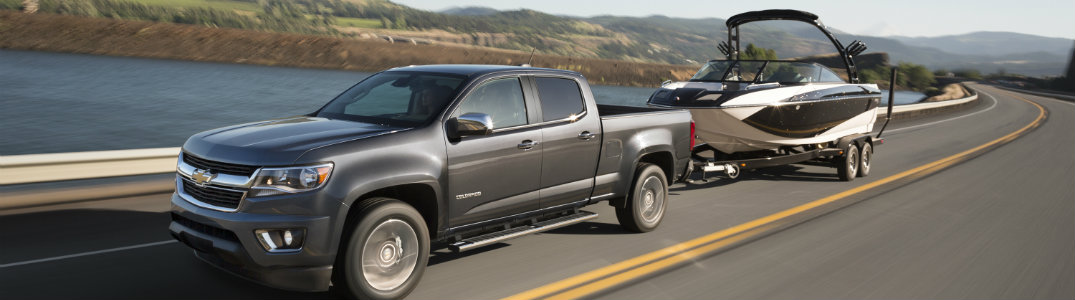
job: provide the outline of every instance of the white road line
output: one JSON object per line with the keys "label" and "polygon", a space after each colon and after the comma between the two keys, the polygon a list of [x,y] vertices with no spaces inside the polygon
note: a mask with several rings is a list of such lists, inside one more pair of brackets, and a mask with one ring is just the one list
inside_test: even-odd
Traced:
{"label": "white road line", "polygon": [[979,92],[988,96],[992,101],[992,105],[985,109],[968,114],[946,119],[918,125],[906,127],[887,130],[886,133],[891,132],[896,132],[928,126],[963,118],[971,116],[994,109],[998,102],[993,95],[983,91],[979,91]]}
{"label": "white road line", "polygon": [[163,245],[178,242],[175,240],[169,240],[163,241],[135,245],[115,248],[102,250],[93,251],[61,256],[17,262],[0,265],[0,269],[24,265],[46,262],[66,259],[92,255],[102,254],[106,253],[129,250],[134,249],[148,247]]}

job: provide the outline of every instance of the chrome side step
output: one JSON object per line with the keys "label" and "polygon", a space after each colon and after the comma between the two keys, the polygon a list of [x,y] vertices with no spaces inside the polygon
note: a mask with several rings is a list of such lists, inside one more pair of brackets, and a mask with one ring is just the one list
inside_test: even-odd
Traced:
{"label": "chrome side step", "polygon": [[469,250],[506,240],[526,235],[554,229],[578,223],[596,218],[598,214],[584,211],[580,211],[574,214],[543,221],[530,225],[516,227],[502,231],[494,232],[461,240],[449,245],[449,249],[454,252],[460,252]]}

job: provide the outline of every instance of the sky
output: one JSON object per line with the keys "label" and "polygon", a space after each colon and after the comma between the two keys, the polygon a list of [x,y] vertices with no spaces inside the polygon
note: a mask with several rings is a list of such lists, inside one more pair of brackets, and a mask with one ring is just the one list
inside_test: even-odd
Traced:
{"label": "sky", "polygon": [[664,15],[669,17],[692,18],[714,17],[724,19],[741,12],[768,9],[796,9],[816,13],[827,26],[850,33],[873,36],[887,36],[896,35],[916,37],[929,37],[960,34],[978,31],[1006,31],[1060,38],[1075,39],[1075,0],[1026,0],[1012,1],[980,0],[976,1],[920,0],[885,1],[860,0],[856,1],[802,0],[755,1],[683,0],[639,1],[580,0],[496,0],[390,0],[393,2],[424,10],[437,11],[453,7],[481,6],[504,10],[529,9],[557,15],[565,15],[585,17],[601,15],[634,16]]}

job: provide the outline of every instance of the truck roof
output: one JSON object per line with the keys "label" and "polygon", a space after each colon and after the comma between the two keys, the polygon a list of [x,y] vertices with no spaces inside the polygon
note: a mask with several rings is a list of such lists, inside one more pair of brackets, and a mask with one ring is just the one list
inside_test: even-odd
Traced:
{"label": "truck roof", "polygon": [[557,69],[541,68],[519,66],[497,65],[461,64],[441,64],[439,65],[423,65],[400,67],[390,69],[389,71],[408,71],[427,72],[442,73],[464,75],[469,77],[482,75],[492,73],[510,71],[535,71],[561,73],[576,76],[582,76],[577,72]]}

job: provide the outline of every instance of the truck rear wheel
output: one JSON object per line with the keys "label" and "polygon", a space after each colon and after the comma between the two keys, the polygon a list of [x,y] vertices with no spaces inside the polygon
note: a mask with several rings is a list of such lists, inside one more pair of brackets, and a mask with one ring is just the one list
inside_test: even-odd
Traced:
{"label": "truck rear wheel", "polygon": [[667,194],[668,187],[667,178],[661,168],[652,164],[642,164],[637,168],[633,189],[623,205],[616,207],[616,216],[622,228],[634,232],[648,232],[656,229],[662,220],[667,204]]}
{"label": "truck rear wheel", "polygon": [[387,198],[370,198],[359,203],[356,209],[361,209],[355,226],[346,243],[346,249],[337,267],[343,269],[337,274],[342,275],[341,282],[336,282],[349,298],[366,299],[399,299],[405,297],[415,288],[421,277],[428,262],[430,247],[428,230],[420,214],[411,206],[398,200]]}
{"label": "truck rear wheel", "polygon": [[838,178],[842,181],[852,181],[857,175],[860,163],[860,157],[858,148],[854,143],[850,143],[846,148],[844,154],[835,158],[834,165],[837,169]]}

